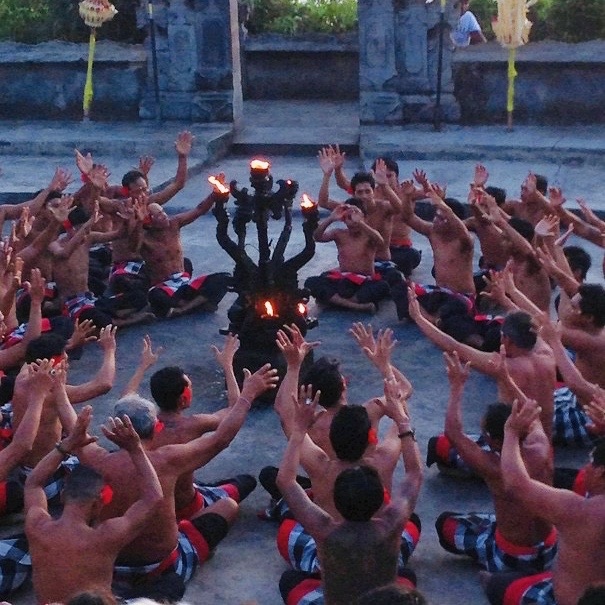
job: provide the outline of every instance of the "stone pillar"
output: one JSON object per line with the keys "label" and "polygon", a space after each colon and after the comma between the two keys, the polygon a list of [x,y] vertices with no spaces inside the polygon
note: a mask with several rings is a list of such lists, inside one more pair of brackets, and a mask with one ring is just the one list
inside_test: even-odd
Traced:
{"label": "stone pillar", "polygon": [[[440,6],[439,0],[427,5],[424,0],[358,0],[360,48],[360,119],[362,123],[394,123],[431,121],[437,87],[437,72]],[[451,121],[459,119],[459,109],[453,96],[453,85],[449,36],[450,27],[456,23],[457,15],[453,9],[451,0],[447,2],[444,38],[441,105],[444,118]]]}
{"label": "stone pillar", "polygon": [[[237,0],[155,0],[154,5],[161,109],[162,119],[188,120],[203,122],[240,122],[243,103],[242,99]],[[140,107],[140,116],[144,118],[155,118],[155,94],[152,68],[150,36],[147,36],[146,43],[149,52],[147,90]],[[146,6],[148,0],[142,0],[142,5]]]}

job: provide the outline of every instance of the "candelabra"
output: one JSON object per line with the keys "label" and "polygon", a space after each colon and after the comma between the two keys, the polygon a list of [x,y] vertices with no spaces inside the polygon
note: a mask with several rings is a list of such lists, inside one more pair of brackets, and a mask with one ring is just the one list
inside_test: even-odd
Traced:
{"label": "candelabra", "polygon": [[[244,367],[254,371],[269,361],[283,375],[286,369],[283,358],[275,343],[277,330],[286,325],[295,324],[303,335],[318,323],[315,318],[309,317],[307,307],[309,292],[298,287],[298,271],[311,260],[315,252],[313,233],[317,226],[319,215],[317,205],[304,194],[301,204],[305,245],[299,253],[286,260],[285,255],[292,231],[292,206],[298,190],[298,183],[290,179],[277,181],[275,190],[269,162],[262,160],[253,160],[250,164],[250,182],[253,192],[246,188],[239,189],[236,181],[230,182],[229,191],[235,202],[235,211],[231,219],[226,207],[227,198],[215,205],[213,212],[217,220],[216,238],[219,244],[235,262],[233,290],[239,295],[228,312],[229,326],[221,331],[238,334],[240,346],[234,360],[236,377],[241,381]],[[254,261],[246,250],[249,224],[255,225],[259,260]],[[273,249],[269,237],[269,219],[284,220],[281,232]],[[275,392],[267,394],[263,402],[272,402]],[[211,176],[213,186],[218,187],[219,180]],[[229,235],[230,222],[237,239]],[[309,355],[305,363],[313,361]]]}

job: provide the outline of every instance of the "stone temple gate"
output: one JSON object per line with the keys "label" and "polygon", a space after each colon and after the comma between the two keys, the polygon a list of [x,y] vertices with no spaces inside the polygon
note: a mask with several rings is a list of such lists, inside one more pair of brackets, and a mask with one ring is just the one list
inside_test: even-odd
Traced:
{"label": "stone temple gate", "polygon": [[[204,122],[221,121],[240,122],[242,114],[242,97],[240,51],[240,32],[237,0],[155,0],[154,15],[162,118]],[[428,121],[432,119],[437,87],[440,20],[440,0],[428,4],[423,0],[358,0],[359,29],[360,119],[362,123],[377,124]],[[441,111],[445,120],[459,119],[459,108],[454,98],[451,62],[452,55],[449,33],[457,18],[452,2],[448,0],[445,11],[441,88]],[[156,112],[152,60],[149,64],[147,92],[141,104],[140,115],[144,118],[154,118]],[[141,0],[142,7],[147,5],[147,0]],[[150,51],[149,36],[146,43]]]}

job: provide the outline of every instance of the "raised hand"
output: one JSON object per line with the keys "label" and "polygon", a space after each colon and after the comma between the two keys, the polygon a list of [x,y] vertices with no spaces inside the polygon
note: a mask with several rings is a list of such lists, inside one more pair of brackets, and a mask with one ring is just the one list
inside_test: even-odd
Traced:
{"label": "raised hand", "polygon": [[88,430],[92,417],[92,406],[89,405],[84,407],[78,415],[76,422],[70,434],[62,440],[61,444],[64,451],[71,452],[96,441],[97,441],[97,437],[92,436],[88,434]]}
{"label": "raised hand", "polygon": [[195,138],[190,131],[183,131],[178,134],[175,143],[175,148],[178,155],[182,155],[187,156],[190,154],[193,142]]}
{"label": "raised hand", "polygon": [[81,173],[88,176],[92,169],[94,164],[93,159],[90,153],[85,156],[77,149],[75,149],[75,158],[76,164]]}
{"label": "raised hand", "polygon": [[346,153],[341,151],[338,144],[334,145],[336,146],[331,146],[330,149],[333,164],[335,169],[339,169],[343,167],[345,162]]}
{"label": "raised hand", "polygon": [[276,344],[284,356],[288,365],[300,365],[308,353],[314,348],[320,345],[320,341],[308,342],[305,340],[296,324],[291,324],[290,326],[284,325],[282,329],[278,330],[276,337]]}
{"label": "raised hand", "polygon": [[155,158],[151,156],[141,156],[139,160],[138,170],[147,178],[150,171],[155,162]]}
{"label": "raised hand", "polygon": [[408,294],[408,310],[411,320],[417,321],[423,318],[421,311],[420,305],[417,298],[415,290],[414,284],[409,285],[407,290]]}
{"label": "raised hand", "polygon": [[502,306],[506,306],[507,298],[503,273],[492,270],[490,270],[488,274],[483,276],[483,279],[486,284],[486,289],[481,292],[480,294]]}
{"label": "raised hand", "polygon": [[446,373],[451,387],[462,387],[466,382],[470,374],[470,362],[462,363],[456,350],[450,353],[444,352],[443,355],[446,367]]}
{"label": "raised hand", "polygon": [[267,390],[276,388],[279,380],[277,369],[273,369],[268,362],[253,374],[246,368],[244,368],[244,380],[241,392],[241,397],[251,402]]}
{"label": "raised hand", "polygon": [[299,389],[298,396],[292,395],[293,407],[295,411],[293,428],[293,432],[298,432],[307,433],[319,417],[326,412],[321,408],[318,409],[318,403],[321,393],[318,389],[313,397],[312,385],[301,385]]}
{"label": "raised hand", "polygon": [[68,220],[69,214],[71,212],[74,200],[73,196],[69,195],[63,195],[59,203],[55,206],[49,206],[48,208],[51,213],[56,221],[62,224]]}
{"label": "raised hand", "polygon": [[45,287],[45,280],[42,276],[40,269],[36,268],[31,270],[29,284],[30,282],[29,293],[31,298],[32,304],[41,305],[44,297]]}
{"label": "raised hand", "polygon": [[104,351],[108,351],[113,349],[115,352],[116,346],[116,338],[117,326],[111,325],[111,324],[102,328],[99,333],[98,342],[100,346]]}
{"label": "raised hand", "polygon": [[109,417],[105,425],[100,426],[105,437],[126,451],[131,452],[135,451],[141,444],[140,438],[135,430],[129,417],[125,415],[121,417]]}
{"label": "raised hand", "polygon": [[425,171],[420,169],[415,169],[413,172],[413,176],[416,181],[423,189],[425,193],[429,193],[430,185],[427,175]]}
{"label": "raised hand", "polygon": [[400,383],[394,378],[387,378],[383,380],[384,390],[384,401],[376,398],[375,402],[383,411],[385,415],[392,419],[397,424],[408,422],[410,420],[405,396]]}
{"label": "raised hand", "polygon": [[382,158],[377,159],[375,164],[375,168],[373,172],[376,184],[383,186],[388,184],[387,169],[386,164]]}
{"label": "raised hand", "polygon": [[158,359],[164,348],[160,346],[154,351],[152,347],[152,343],[151,339],[149,335],[145,335],[143,339],[143,344],[142,348],[140,365],[146,369],[150,368],[157,363]]}
{"label": "raised hand", "polygon": [[535,227],[535,234],[541,237],[556,237],[559,232],[559,227],[560,221],[558,215],[547,215],[540,220]]}
{"label": "raised hand", "polygon": [[330,147],[326,147],[318,150],[318,158],[320,167],[322,171],[325,175],[331,175],[335,168],[333,157]]}
{"label": "raised hand", "polygon": [[605,391],[596,385],[595,384],[594,393],[590,402],[584,406],[584,410],[592,422],[595,428],[590,431],[601,435],[605,434]]}
{"label": "raised hand", "polygon": [[473,182],[475,187],[484,187],[489,177],[489,174],[485,166],[481,164],[477,164],[475,167]]}
{"label": "raised hand", "polygon": [[49,185],[49,189],[53,191],[63,191],[73,180],[71,173],[67,170],[62,168],[57,168]]}
{"label": "raised hand", "polygon": [[51,390],[53,386],[53,374],[54,370],[52,361],[44,359],[29,364],[25,364],[15,379],[15,390],[22,388],[29,393],[32,391],[47,392]]}
{"label": "raised hand", "polygon": [[540,418],[541,409],[535,400],[526,398],[525,400],[514,399],[511,413],[505,424],[505,430],[511,431],[520,436],[527,434],[532,423]]}
{"label": "raised hand", "polygon": [[211,348],[217,361],[222,368],[232,368],[234,356],[240,345],[239,339],[237,335],[229,333],[225,337],[223,348],[219,349],[215,344],[211,345]]}
{"label": "raised hand", "polygon": [[92,320],[88,319],[81,321],[77,319],[74,326],[74,330],[69,341],[69,348],[76,348],[86,344],[97,340],[96,332],[96,328]]}
{"label": "raised hand", "polygon": [[566,200],[562,192],[561,188],[555,187],[548,188],[549,200],[552,206],[557,207],[562,207]]}
{"label": "raised hand", "polygon": [[103,192],[107,187],[109,178],[111,173],[108,171],[107,167],[101,164],[99,164],[92,167],[88,175],[89,180],[93,186]]}

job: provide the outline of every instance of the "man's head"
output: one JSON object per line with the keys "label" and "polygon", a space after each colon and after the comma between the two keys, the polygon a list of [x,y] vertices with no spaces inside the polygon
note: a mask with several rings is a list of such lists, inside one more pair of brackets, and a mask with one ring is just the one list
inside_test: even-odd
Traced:
{"label": "man's head", "polygon": [[162,411],[172,412],[190,407],[192,394],[191,387],[191,381],[181,367],[175,366],[169,366],[159,370],[152,375],[150,381],[150,388],[153,399]]}
{"label": "man's head", "polygon": [[114,407],[114,415],[119,418],[129,417],[135,431],[142,440],[148,440],[153,437],[157,421],[157,413],[154,404],[148,400],[135,394],[131,394],[121,398],[116,403]]}
{"label": "man's head", "polygon": [[148,205],[148,210],[150,222],[150,225],[155,228],[166,228],[169,224],[169,218],[166,213],[163,209],[162,206],[156,203],[152,203]]}
{"label": "man's head", "polygon": [[522,311],[518,311],[508,314],[505,318],[501,328],[502,338],[502,342],[507,346],[513,345],[519,348],[527,350],[531,350],[534,346],[537,340],[537,335],[531,320],[531,316],[527,313]]}
{"label": "man's head", "polygon": [[603,605],[605,602],[605,583],[600,583],[594,584],[586,588],[586,589],[578,601],[577,605]]}
{"label": "man's head", "polygon": [[489,443],[490,447],[497,451],[501,450],[504,437],[504,426],[512,410],[512,406],[497,402],[489,405],[483,417],[481,425],[482,431]]}
{"label": "man's head", "polygon": [[373,175],[368,172],[356,172],[349,183],[354,197],[360,199],[366,206],[374,200],[375,181]]}
{"label": "man's head", "polygon": [[334,503],[337,510],[347,521],[360,522],[368,522],[384,503],[384,487],[376,470],[368,466],[359,466],[354,468],[344,470],[337,476],[334,486]]}
{"label": "man's head", "polygon": [[330,425],[329,438],[333,449],[337,457],[341,460],[349,462],[355,462],[361,459],[369,443],[369,432],[372,427],[368,413],[365,407],[357,405],[347,405],[340,408],[334,416]]}
{"label": "man's head", "polygon": [[52,359],[67,358],[65,351],[67,340],[65,337],[55,333],[52,332],[43,334],[29,342],[26,348],[25,359],[26,364],[34,362],[38,359]]}
{"label": "man's head", "polygon": [[506,200],[506,190],[502,188],[491,186],[487,186],[485,190],[487,194],[494,198],[498,206],[501,206]]}
{"label": "man's head", "polygon": [[605,288],[599,284],[581,284],[577,292],[571,299],[571,305],[577,315],[574,319],[574,323],[578,323],[589,324],[597,328],[603,328],[605,325]]}
{"label": "man's head", "polygon": [[148,191],[148,184],[144,174],[137,170],[132,170],[125,174],[122,179],[122,186],[127,189],[130,196],[135,197]]}
{"label": "man's head", "polygon": [[335,407],[341,401],[345,388],[345,383],[342,375],[340,371],[340,362],[335,358],[331,358],[324,356],[316,360],[305,374],[300,383],[306,385],[310,384],[312,387],[313,396],[319,389],[320,393],[319,404],[323,407],[327,409]]}
{"label": "man's head", "polygon": [[592,263],[590,254],[583,248],[579,246],[573,246],[571,245],[563,247],[563,251],[574,277],[577,280],[581,282],[585,280]]}
{"label": "man's head", "polygon": [[535,232],[534,228],[530,222],[521,218],[515,217],[511,217],[508,222],[511,227],[521,235],[524,239],[530,243],[534,241]]}
{"label": "man's head", "polygon": [[[536,182],[536,190],[544,195],[546,195],[548,187],[548,181],[546,177],[538,174],[534,174]],[[532,197],[529,195],[529,191],[527,181],[527,177],[523,182],[521,186],[521,201],[526,202],[531,201]]]}
{"label": "man's head", "polygon": [[63,491],[63,500],[67,503],[74,502],[79,503],[83,503],[100,499],[104,484],[103,477],[93,469],[82,464],[78,464],[71,472],[67,474]]}

